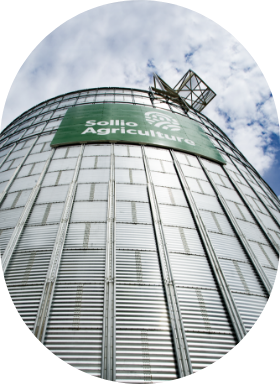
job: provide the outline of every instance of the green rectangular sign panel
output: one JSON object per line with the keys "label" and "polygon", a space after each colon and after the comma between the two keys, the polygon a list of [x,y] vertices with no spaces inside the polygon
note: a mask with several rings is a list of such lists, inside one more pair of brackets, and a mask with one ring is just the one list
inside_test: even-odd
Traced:
{"label": "green rectangular sign panel", "polygon": [[97,104],[93,105],[86,105],[69,108],[60,125],[50,146],[54,147],[78,143],[102,143],[106,142],[117,143],[133,143],[171,148],[199,155],[216,161],[220,163],[225,163],[225,161],[204,132],[200,125],[196,122],[186,117],[167,111],[144,106],[128,104]]}

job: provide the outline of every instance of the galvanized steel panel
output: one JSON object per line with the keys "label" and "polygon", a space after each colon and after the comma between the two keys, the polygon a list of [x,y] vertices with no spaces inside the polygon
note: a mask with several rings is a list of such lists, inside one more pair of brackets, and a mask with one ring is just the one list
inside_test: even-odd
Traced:
{"label": "galvanized steel panel", "polygon": [[220,233],[234,236],[234,232],[226,216],[221,214],[216,213],[207,211],[201,211],[200,213],[204,223],[208,231],[216,232]]}
{"label": "galvanized steel panel", "polygon": [[[31,190],[24,190],[26,191],[21,191],[12,193],[8,193],[4,200],[3,204],[2,202],[1,210],[12,208],[15,208],[20,207],[25,205],[27,201],[30,194]],[[0,217],[1,215],[1,211],[0,212]]]}
{"label": "galvanized steel panel", "polygon": [[78,184],[77,190],[75,198],[76,201],[81,200],[93,201],[94,200],[103,200],[107,201],[108,193],[108,184],[97,184],[91,183],[93,184]]}
{"label": "galvanized steel panel", "polygon": [[0,193],[4,191],[5,188],[8,183],[8,181],[5,182],[1,183],[0,184]]}
{"label": "galvanized steel panel", "polygon": [[231,289],[237,291],[242,291],[247,293],[264,294],[263,288],[255,272],[249,263],[239,262],[232,260],[220,259],[220,264],[225,275],[228,283]]}
{"label": "galvanized steel panel", "polygon": [[278,266],[278,262],[279,260],[276,254],[269,245],[262,244],[257,242],[249,241],[250,246],[252,249],[255,255],[259,261],[262,266],[267,266],[273,268],[277,268]]}
{"label": "galvanized steel panel", "polygon": [[93,156],[91,157],[84,157],[82,160],[81,164],[81,168],[109,168],[110,166],[110,157],[108,156]]}
{"label": "galvanized steel panel", "polygon": [[79,155],[80,151],[80,146],[67,146],[63,147],[57,148],[53,157],[53,159],[67,158],[76,157],[76,159]]}
{"label": "galvanized steel panel", "polygon": [[230,323],[222,301],[218,292],[214,290],[178,288],[178,295],[186,334],[192,363],[194,371],[199,370],[214,362],[232,349],[236,343]]}
{"label": "galvanized steel panel", "polygon": [[45,164],[45,162],[38,162],[40,163],[35,163],[23,166],[17,176],[18,178],[28,176],[37,174],[41,174]]}
{"label": "galvanized steel panel", "polygon": [[20,251],[35,250],[39,250],[52,249],[54,244],[58,229],[58,225],[45,225],[43,226],[27,226],[24,230],[20,238],[15,250],[16,252]]}
{"label": "galvanized steel panel", "polygon": [[216,289],[216,284],[208,261],[205,256],[196,256],[187,254],[171,253],[170,251],[169,255],[171,262],[172,269],[174,278],[177,286],[196,287],[212,289]]}
{"label": "galvanized steel panel", "polygon": [[177,175],[161,173],[157,172],[151,172],[152,176],[153,183],[157,186],[161,186],[165,187],[176,188],[181,189],[181,188]]}
{"label": "galvanized steel panel", "polygon": [[207,179],[203,171],[204,170],[202,170],[198,168],[189,166],[182,164],[181,167],[183,172],[185,176],[186,177],[190,177],[198,179],[207,181]]}
{"label": "galvanized steel panel", "polygon": [[227,200],[228,200],[239,203],[239,204],[243,204],[242,200],[241,199],[235,190],[227,188],[220,186],[219,185],[219,190],[223,197]]}
{"label": "galvanized steel panel", "polygon": [[42,293],[43,285],[36,284],[35,286],[29,285],[31,286],[15,286],[17,287],[10,286],[8,287],[10,295],[17,310],[25,323],[32,332],[35,321]]}
{"label": "galvanized steel panel", "polygon": [[105,248],[106,244],[106,223],[74,223],[69,225],[68,230],[65,242],[64,249],[71,249],[82,248],[87,249],[91,248],[94,249]]}
{"label": "galvanized steel panel", "polygon": [[12,169],[13,171],[19,166],[23,159],[23,157],[21,157],[16,159],[10,160],[5,162],[1,168],[1,172],[3,172],[9,169],[9,170]]}
{"label": "galvanized steel panel", "polygon": [[190,332],[186,331],[186,335],[188,342],[189,351],[190,351],[193,370],[194,373],[206,367],[210,364],[214,362],[223,356],[233,348],[237,344],[233,336],[228,334],[217,334],[197,332]]}
{"label": "galvanized steel panel", "polygon": [[251,188],[247,186],[240,183],[238,183],[239,186],[241,190],[244,194],[252,197],[254,198],[258,197],[256,195]]}
{"label": "galvanized steel panel", "polygon": [[28,225],[43,225],[55,223],[59,223],[64,206],[64,204],[62,203],[50,203],[48,204],[44,204],[38,205],[37,203],[34,207],[28,220]]}
{"label": "galvanized steel panel", "polygon": [[101,183],[108,182],[109,180],[109,169],[95,169],[85,170],[81,169],[79,173],[78,182],[79,183]]}
{"label": "galvanized steel panel", "polygon": [[277,270],[278,269],[267,268],[269,267],[264,267],[263,269],[271,284],[273,287],[276,278]]}
{"label": "galvanized steel panel", "polygon": [[[44,283],[51,255],[51,251],[38,251],[34,250],[27,252],[14,252],[14,253],[6,271],[5,278],[8,286],[16,286],[23,288],[28,285],[39,285],[39,290],[41,293],[41,287]],[[27,300],[27,298],[23,296],[23,302]]]}
{"label": "galvanized steel panel", "polygon": [[150,207],[148,203],[132,202],[122,202],[118,201],[116,205],[116,221],[119,222],[135,223],[152,224],[152,219],[151,214]]}
{"label": "galvanized steel panel", "polygon": [[65,171],[53,172],[47,173],[42,184],[42,187],[50,186],[55,185],[61,185],[65,184],[69,185],[72,181],[74,172],[74,170],[68,170],[70,171]]}
{"label": "galvanized steel panel", "polygon": [[188,184],[191,190],[191,191],[201,193],[210,195],[215,196],[215,194],[209,182],[208,182],[201,180],[191,178],[187,177],[189,178],[186,178]]}
{"label": "galvanized steel panel", "polygon": [[269,229],[268,231],[270,235],[271,235],[274,240],[276,244],[278,244],[279,247],[278,248],[279,250],[280,244],[280,235],[279,231],[275,232],[275,231]]}
{"label": "galvanized steel panel", "polygon": [[32,176],[31,176],[20,178],[15,179],[10,189],[9,190],[10,193],[13,192],[28,189],[33,188],[36,184],[38,180],[39,175],[34,175]]}
{"label": "galvanized steel panel", "polygon": [[216,197],[200,194],[193,192],[193,196],[198,208],[201,210],[206,210],[215,212],[223,214],[223,211]]}
{"label": "galvanized steel panel", "polygon": [[231,183],[228,179],[228,178],[219,174],[218,174],[211,172],[210,173],[210,174],[215,183],[218,185],[224,186],[228,188],[232,188],[232,184]]}
{"label": "galvanized steel panel", "polygon": [[155,187],[156,194],[157,200],[159,204],[168,204],[182,206],[188,206],[186,199],[183,192],[181,190],[170,188],[159,187]]}
{"label": "galvanized steel panel", "polygon": [[166,173],[170,173],[174,174],[176,173],[173,164],[170,162],[169,162],[162,160],[150,159],[149,162],[149,164],[151,171],[162,172]]}
{"label": "galvanized steel panel", "polygon": [[142,153],[141,148],[140,146],[136,146],[126,145],[125,146],[116,144],[115,147],[114,152],[116,156],[120,156],[137,157],[142,157]]}
{"label": "galvanized steel panel", "polygon": [[84,155],[85,156],[109,156],[111,152],[111,145],[92,145],[88,144],[85,146]]}
{"label": "galvanized steel panel", "polygon": [[147,251],[129,250],[116,250],[116,271],[117,281],[118,285],[121,282],[126,283],[157,284],[161,285],[161,273],[159,263],[158,256],[156,252]]}
{"label": "galvanized steel panel", "polygon": [[155,236],[152,225],[132,224],[128,224],[116,223],[116,248],[121,249],[126,249],[149,250],[156,250]]}
{"label": "galvanized steel panel", "polygon": [[175,206],[167,205],[160,204],[159,207],[160,209],[161,219],[164,226],[172,226],[190,228],[195,228],[194,222],[191,214],[189,208]]}
{"label": "galvanized steel panel", "polygon": [[213,162],[208,161],[204,159],[202,159],[202,161],[204,165],[208,171],[213,172],[220,175],[225,176],[225,173],[222,167],[222,166],[219,165]]}
{"label": "galvanized steel panel", "polygon": [[257,199],[250,197],[252,196],[247,196],[247,199],[249,203],[253,209],[259,212],[265,213],[266,215],[267,211],[261,202]]}
{"label": "galvanized steel panel", "polygon": [[117,183],[143,184],[147,184],[145,172],[141,170],[121,169],[116,169],[115,172],[115,179]]}
{"label": "galvanized steel panel", "polygon": [[96,376],[100,376],[101,370],[102,320],[103,322],[103,286],[82,284],[67,285],[57,284],[54,295],[46,333],[45,344],[47,348],[70,365],[87,373]]}
{"label": "galvanized steel panel", "polygon": [[193,254],[203,255],[205,254],[199,237],[197,231],[193,229],[180,228],[176,227],[165,227],[164,230],[167,245],[169,252],[175,252]]}
{"label": "galvanized steel panel", "polygon": [[166,330],[147,330],[137,329],[132,331],[123,329],[119,330],[117,328],[116,337],[117,342],[116,345],[117,349],[116,358],[116,381],[127,383],[159,382],[178,378],[174,356],[174,353],[171,342],[171,332]]}
{"label": "galvanized steel panel", "polygon": [[148,379],[150,382],[166,380],[171,380],[177,378],[176,368],[167,309],[163,287],[153,286],[134,285],[126,286],[117,285],[116,296],[116,379],[123,382],[130,382],[135,381],[142,382]]}
{"label": "galvanized steel panel", "polygon": [[234,298],[239,311],[241,315],[242,319],[247,331],[249,331],[258,319],[262,312],[267,302],[267,298],[261,296],[257,296],[235,293],[233,293]]}
{"label": "galvanized steel panel", "polygon": [[213,246],[218,257],[230,258],[230,259],[243,261],[247,261],[247,257],[237,238],[230,236],[220,234],[211,232],[209,232],[209,236],[211,240]]}
{"label": "galvanized steel panel", "polygon": [[3,256],[4,252],[9,241],[13,233],[14,229],[15,228],[10,228],[12,229],[1,229],[0,232],[0,245],[1,257]]}
{"label": "galvanized steel panel", "polygon": [[139,201],[148,202],[148,200],[147,187],[145,186],[138,185],[118,184],[116,190],[116,196],[117,200],[122,201],[120,200],[126,201]]}
{"label": "galvanized steel panel", "polygon": [[57,284],[72,284],[76,283],[83,284],[87,283],[88,284],[97,283],[101,284],[104,280],[105,270],[105,249],[101,250],[81,249],[71,250],[65,249],[62,254],[59,271],[57,279]]}
{"label": "galvanized steel panel", "polygon": [[10,170],[3,172],[0,173],[0,183],[2,183],[6,181],[10,180],[13,175],[15,171],[13,168],[12,170]]}
{"label": "galvanized steel panel", "polygon": [[172,162],[172,160],[169,150],[153,148],[146,146],[145,149],[146,155],[151,159],[155,159],[164,160]]}
{"label": "galvanized steel panel", "polygon": [[142,158],[129,158],[129,160],[128,161],[127,157],[115,157],[115,166],[116,168],[137,169],[144,169],[144,166]]}
{"label": "galvanized steel panel", "polygon": [[254,220],[249,211],[243,204],[239,204],[234,202],[228,201],[227,204],[235,218],[252,222],[254,222]]}
{"label": "galvanized steel panel", "polygon": [[241,230],[248,240],[251,240],[263,243],[263,244],[267,244],[267,242],[264,236],[258,226],[252,223],[237,219],[238,224],[241,229]]}
{"label": "galvanized steel panel", "polygon": [[64,159],[52,160],[48,170],[48,172],[53,172],[63,170],[70,170],[75,169],[76,163],[77,163],[77,159],[75,158],[70,158],[68,159]]}
{"label": "galvanized steel panel", "polygon": [[107,214],[107,202],[99,201],[91,201],[83,202],[75,202],[72,209],[71,222],[106,222]]}
{"label": "galvanized steel panel", "polygon": [[0,229],[13,228],[14,228],[23,210],[23,207],[19,207],[21,208],[17,208],[5,210],[1,210],[0,213]]}
{"label": "galvanized steel panel", "polygon": [[68,185],[64,185],[62,186],[57,186],[41,188],[37,200],[37,204],[45,203],[64,202],[65,202],[66,197],[68,189]]}
{"label": "galvanized steel panel", "polygon": [[199,168],[201,168],[199,163],[195,156],[188,154],[175,151],[176,156],[181,165],[182,164],[183,164]]}
{"label": "galvanized steel panel", "polygon": [[18,158],[22,158],[27,154],[28,150],[28,148],[24,148],[22,149],[17,151],[13,151],[10,155],[8,160],[10,161]]}
{"label": "galvanized steel panel", "polygon": [[273,219],[269,216],[261,213],[258,213],[258,215],[261,220],[265,226],[266,227],[280,233],[280,229],[279,228],[275,223]]}
{"label": "galvanized steel panel", "polygon": [[44,152],[35,154],[30,154],[27,158],[25,162],[25,165],[33,163],[44,162],[49,158],[51,152],[49,151]]}

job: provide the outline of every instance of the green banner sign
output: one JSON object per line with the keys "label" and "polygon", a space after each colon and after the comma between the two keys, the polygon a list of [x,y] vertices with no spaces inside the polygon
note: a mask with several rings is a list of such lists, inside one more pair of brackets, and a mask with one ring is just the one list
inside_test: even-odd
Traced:
{"label": "green banner sign", "polygon": [[216,161],[220,163],[225,163],[220,154],[214,146],[198,123],[186,117],[167,111],[143,106],[128,104],[105,104],[86,105],[69,108],[60,125],[50,146],[54,147],[78,143],[100,143],[104,142],[117,143],[133,143],[157,146],[175,149],[199,155]]}

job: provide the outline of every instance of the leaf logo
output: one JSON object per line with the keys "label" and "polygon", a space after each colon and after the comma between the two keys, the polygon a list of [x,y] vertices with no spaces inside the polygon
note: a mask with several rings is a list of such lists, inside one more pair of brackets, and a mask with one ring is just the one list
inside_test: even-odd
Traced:
{"label": "leaf logo", "polygon": [[170,129],[172,131],[178,131],[181,129],[179,123],[176,119],[170,117],[162,113],[158,112],[152,112],[154,111],[150,112],[146,112],[145,115],[146,121],[150,124],[155,126],[156,127],[161,128],[166,130]]}

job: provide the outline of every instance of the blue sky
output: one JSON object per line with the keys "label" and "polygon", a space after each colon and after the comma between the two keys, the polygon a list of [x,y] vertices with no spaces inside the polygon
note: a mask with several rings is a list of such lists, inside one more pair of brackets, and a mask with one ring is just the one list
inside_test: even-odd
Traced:
{"label": "blue sky", "polygon": [[2,128],[21,113],[39,102],[59,94],[83,88],[106,86],[121,86],[147,89],[151,82],[151,75],[154,70],[168,83],[173,87],[189,68],[193,69],[218,95],[203,112],[223,129],[279,196],[280,194],[279,172],[280,168],[279,139],[279,131],[277,115],[271,92],[263,75],[252,57],[234,37],[212,21],[192,11],[173,5],[164,3],[135,1],[106,5],[81,14],[63,24],[44,39],[33,51],[22,66],[13,83],[7,99],[2,122]]}

